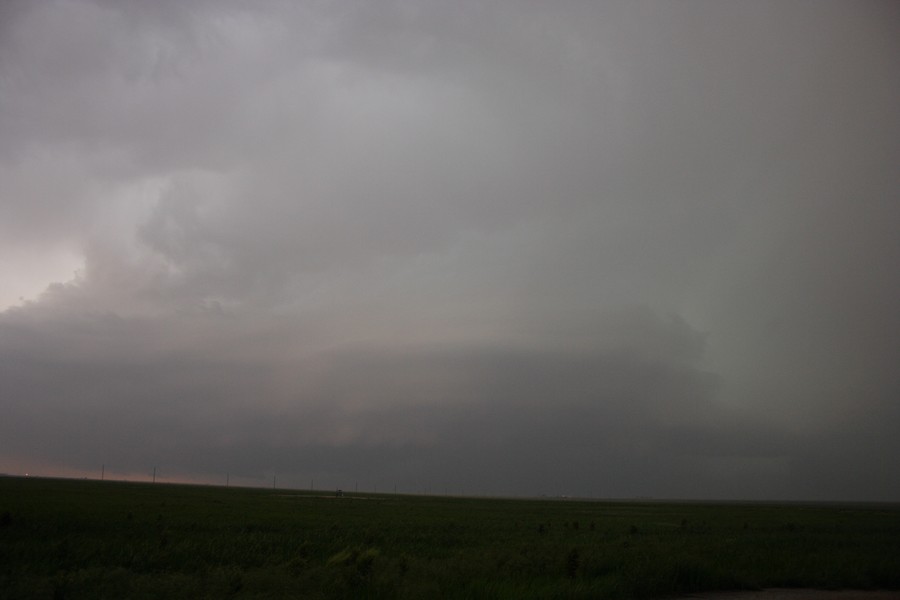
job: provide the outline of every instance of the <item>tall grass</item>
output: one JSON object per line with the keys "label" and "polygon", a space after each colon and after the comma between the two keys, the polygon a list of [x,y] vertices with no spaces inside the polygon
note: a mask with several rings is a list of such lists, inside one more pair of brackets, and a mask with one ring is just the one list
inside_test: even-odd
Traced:
{"label": "tall grass", "polygon": [[785,586],[900,589],[900,506],[868,506],[654,503],[476,499],[349,494],[342,498],[327,498],[304,492],[66,480],[0,478],[0,598],[475,598],[648,598],[706,590]]}

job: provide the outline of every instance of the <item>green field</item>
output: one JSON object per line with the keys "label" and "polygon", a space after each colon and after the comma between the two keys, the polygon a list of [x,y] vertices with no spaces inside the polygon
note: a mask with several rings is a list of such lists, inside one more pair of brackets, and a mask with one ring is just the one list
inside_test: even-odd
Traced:
{"label": "green field", "polygon": [[723,504],[499,499],[353,494],[340,498],[300,491],[0,477],[0,598],[590,598],[656,597],[700,590],[793,586],[829,588],[900,588],[900,506]]}

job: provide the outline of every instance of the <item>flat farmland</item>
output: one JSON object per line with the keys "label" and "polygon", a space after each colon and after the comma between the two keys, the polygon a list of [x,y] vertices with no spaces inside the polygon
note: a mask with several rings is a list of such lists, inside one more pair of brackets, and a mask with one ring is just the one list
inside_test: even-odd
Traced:
{"label": "flat farmland", "polygon": [[0,598],[650,598],[705,591],[767,588],[900,589],[900,507],[895,505],[630,502],[563,499],[504,499],[350,493],[338,498],[326,492],[51,479],[0,477]]}

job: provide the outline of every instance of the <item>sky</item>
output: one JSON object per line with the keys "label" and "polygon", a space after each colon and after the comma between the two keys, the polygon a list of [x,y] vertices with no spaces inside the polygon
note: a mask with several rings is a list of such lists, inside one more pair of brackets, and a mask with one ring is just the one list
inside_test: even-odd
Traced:
{"label": "sky", "polygon": [[222,483],[431,493],[619,498],[900,501],[900,85],[900,3],[863,1],[727,1],[347,0],[296,2],[282,0],[4,0],[0,16],[0,472],[133,479]]}

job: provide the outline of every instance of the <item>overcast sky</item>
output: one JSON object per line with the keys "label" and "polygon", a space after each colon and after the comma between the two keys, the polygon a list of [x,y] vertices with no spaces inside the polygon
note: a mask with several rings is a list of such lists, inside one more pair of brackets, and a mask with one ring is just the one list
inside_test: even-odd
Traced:
{"label": "overcast sky", "polygon": [[148,478],[156,465],[162,479],[280,485],[462,493],[617,497],[900,500],[900,5],[894,1],[430,1],[6,0],[0,3],[0,472],[83,476]]}

